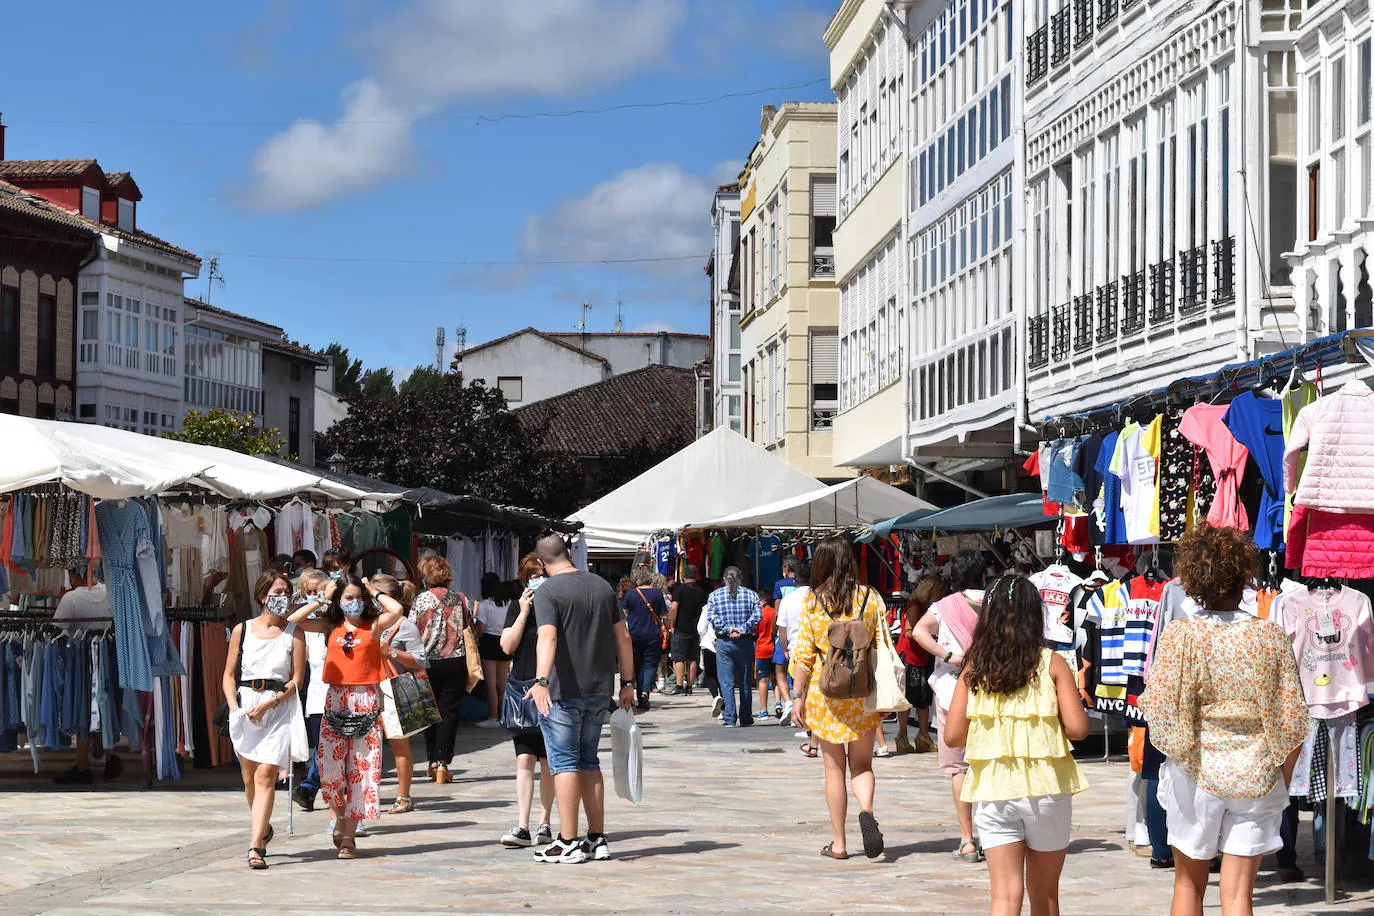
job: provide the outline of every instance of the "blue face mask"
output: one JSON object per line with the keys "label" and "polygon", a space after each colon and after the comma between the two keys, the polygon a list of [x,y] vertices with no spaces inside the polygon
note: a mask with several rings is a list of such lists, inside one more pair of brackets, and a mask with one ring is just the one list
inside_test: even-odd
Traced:
{"label": "blue face mask", "polygon": [[342,579],[343,575],[342,571],[335,570],[329,573],[329,578],[336,581]]}
{"label": "blue face mask", "polygon": [[346,617],[353,619],[359,618],[363,612],[363,602],[357,598],[352,600],[344,601],[340,602],[340,608]]}
{"label": "blue face mask", "polygon": [[289,597],[284,595],[274,595],[267,598],[265,604],[267,611],[277,616],[285,616],[289,606]]}

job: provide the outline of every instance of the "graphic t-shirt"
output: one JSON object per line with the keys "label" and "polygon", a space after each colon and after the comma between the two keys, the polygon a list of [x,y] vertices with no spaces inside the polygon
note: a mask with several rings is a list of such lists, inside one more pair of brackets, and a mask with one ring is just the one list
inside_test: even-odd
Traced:
{"label": "graphic t-shirt", "polygon": [[1354,589],[1341,587],[1338,591],[1300,589],[1279,600],[1274,618],[1291,639],[1306,702],[1314,719],[1329,719],[1354,712],[1368,703],[1367,682],[1374,673],[1374,623],[1371,619],[1371,604],[1367,597]]}
{"label": "graphic t-shirt", "polygon": [[1063,565],[1056,564],[1031,576],[1031,582],[1040,592],[1044,616],[1044,636],[1046,645],[1064,658],[1071,670],[1076,670],[1075,635],[1073,621],[1069,606],[1070,594],[1084,581]]}
{"label": "graphic t-shirt", "polygon": [[1110,468],[1121,480],[1121,505],[1125,520],[1127,542],[1133,544],[1158,544],[1158,481],[1159,433],[1160,421],[1157,417],[1147,428],[1129,421],[1120,433]]}
{"label": "graphic t-shirt", "polygon": [[674,564],[677,552],[675,538],[665,537],[657,540],[654,547],[655,570],[661,575],[670,576],[675,574]]}
{"label": "graphic t-shirt", "polygon": [[773,535],[762,535],[757,538],[755,544],[756,575],[755,579],[756,591],[764,595],[771,593],[774,585],[781,578],[782,560],[782,548],[780,539]]}

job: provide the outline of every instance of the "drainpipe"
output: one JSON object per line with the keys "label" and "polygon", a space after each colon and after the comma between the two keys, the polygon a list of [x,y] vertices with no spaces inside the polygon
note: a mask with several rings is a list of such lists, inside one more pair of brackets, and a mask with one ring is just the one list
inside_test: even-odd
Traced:
{"label": "drainpipe", "polygon": [[904,461],[918,472],[959,488],[972,495],[979,498],[988,498],[988,494],[970,485],[942,472],[936,470],[930,466],[919,463],[912,458],[904,456]]}
{"label": "drainpipe", "polygon": [[[1264,265],[1265,257],[1256,249],[1251,257],[1251,244],[1259,245],[1263,243],[1250,230],[1252,216],[1249,201],[1262,199],[1256,194],[1251,194],[1251,172],[1248,152],[1253,149],[1257,160],[1262,155],[1260,145],[1251,142],[1249,131],[1251,101],[1246,90],[1248,72],[1251,66],[1249,31],[1249,17],[1244,0],[1236,0],[1236,51],[1234,55],[1237,91],[1234,95],[1239,122],[1232,144],[1239,138],[1242,154],[1238,158],[1245,220],[1239,228],[1233,228],[1233,233],[1239,231],[1245,240],[1243,245],[1233,245],[1233,255],[1238,261],[1233,272],[1237,305],[1236,340],[1237,359],[1244,362],[1250,358],[1251,326],[1250,276],[1252,264]],[[1263,333],[1263,310],[1261,310],[1258,332]],[[1237,220],[1230,218],[1231,227],[1237,227]],[[1283,319],[1275,312],[1275,320],[1280,323]],[[1229,176],[1222,176],[1223,181],[1229,180]]]}

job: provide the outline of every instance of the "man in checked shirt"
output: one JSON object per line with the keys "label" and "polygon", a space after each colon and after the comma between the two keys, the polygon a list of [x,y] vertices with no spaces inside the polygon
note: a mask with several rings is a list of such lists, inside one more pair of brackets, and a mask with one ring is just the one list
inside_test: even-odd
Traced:
{"label": "man in checked shirt", "polygon": [[731,566],[724,571],[724,584],[710,595],[705,610],[708,623],[713,629],[716,640],[717,672],[724,704],[722,723],[725,727],[748,726],[753,724],[752,707],[752,693],[757,630],[762,618],[762,603],[755,592],[741,585],[742,574],[739,568]]}

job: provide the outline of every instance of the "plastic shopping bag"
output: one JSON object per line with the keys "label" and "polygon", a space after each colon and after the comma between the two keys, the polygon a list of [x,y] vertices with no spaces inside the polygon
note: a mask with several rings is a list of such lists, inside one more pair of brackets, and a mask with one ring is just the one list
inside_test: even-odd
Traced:
{"label": "plastic shopping bag", "polygon": [[614,782],[617,795],[636,805],[642,802],[642,737],[638,729],[633,711],[618,708],[610,717]]}

